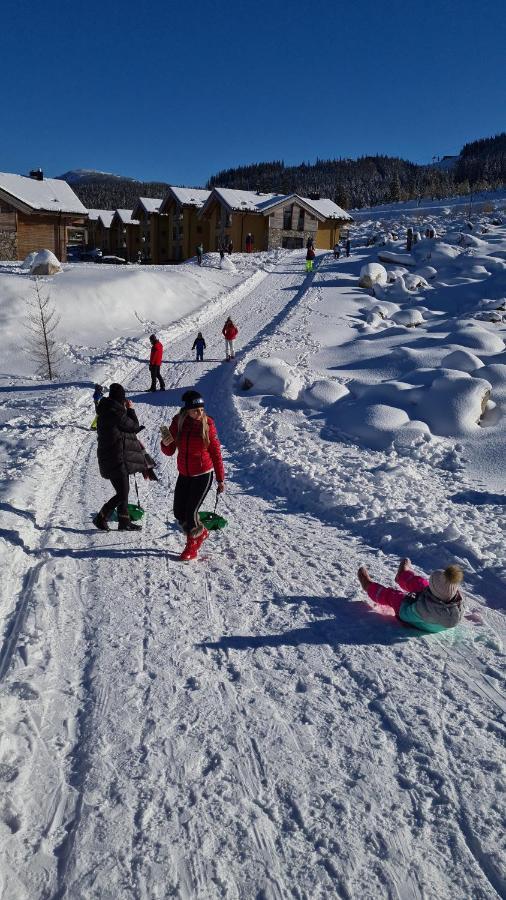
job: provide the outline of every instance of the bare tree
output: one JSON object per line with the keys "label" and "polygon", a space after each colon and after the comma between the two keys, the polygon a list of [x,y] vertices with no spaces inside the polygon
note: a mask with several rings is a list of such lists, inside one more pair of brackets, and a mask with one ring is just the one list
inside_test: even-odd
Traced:
{"label": "bare tree", "polygon": [[31,335],[30,342],[32,353],[37,365],[37,374],[47,377],[51,380],[57,376],[57,367],[63,356],[59,349],[55,334],[60,321],[60,317],[51,301],[49,287],[44,294],[39,280],[36,275],[34,279],[33,296],[27,300],[28,312],[26,326]]}

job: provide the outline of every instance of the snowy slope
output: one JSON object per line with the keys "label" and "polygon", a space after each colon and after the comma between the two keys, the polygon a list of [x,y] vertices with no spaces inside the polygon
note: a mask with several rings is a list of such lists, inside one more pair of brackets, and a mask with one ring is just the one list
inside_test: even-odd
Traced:
{"label": "snowy slope", "polygon": [[[4,435],[1,551],[3,560],[0,753],[2,855],[1,898],[148,898],[494,898],[504,896],[503,800],[504,792],[504,486],[501,482],[504,425],[500,347],[483,335],[504,336],[504,324],[472,319],[482,300],[500,292],[502,273],[454,275],[450,262],[440,266],[437,282],[406,300],[399,289],[386,310],[425,307],[422,331],[366,318],[378,300],[357,286],[361,265],[377,259],[377,249],[363,247],[366,224],[349,261],[320,254],[314,276],[305,277],[301,252],[268,259],[234,257],[237,272],[220,274],[177,269],[179,305],[150,317],[147,284],[128,294],[127,308],[140,311],[145,327],[127,329],[105,348],[68,347],[68,381],[54,386],[10,375],[0,385]],[[178,562],[182,541],[169,513],[176,465],[158,453],[158,426],[172,417],[184,388],[197,385],[218,425],[229,479],[221,505],[230,527],[212,535],[194,566]],[[123,381],[136,406],[148,447],[159,462],[160,483],[139,486],[148,517],[141,535],[96,532],[89,519],[110,492],[98,475],[85,364],[91,378]],[[425,571],[457,557],[465,568],[469,610],[464,624],[446,635],[423,636],[370,609],[357,583],[356,570],[365,561],[376,576],[390,585],[401,554]],[[468,318],[482,329],[480,358],[495,377],[490,422],[458,437],[434,432],[423,419],[430,383],[420,386],[420,370],[431,370],[459,344],[452,337]],[[305,388],[297,399],[242,388],[244,366],[257,357],[283,359]],[[155,319],[166,348],[166,394],[146,395],[146,331]],[[413,427],[396,427],[392,412],[357,433],[369,389],[388,411],[405,391],[418,391],[401,409]],[[223,364],[221,326],[229,313],[240,324],[238,367]],[[197,367],[188,350],[199,328],[207,340],[206,361]],[[327,406],[324,380],[345,385],[349,393]],[[103,289],[95,284],[89,326],[96,324]],[[484,440],[490,448],[483,483],[477,473]],[[197,276],[206,303],[192,301]],[[504,230],[497,229],[494,252],[504,247]]]}

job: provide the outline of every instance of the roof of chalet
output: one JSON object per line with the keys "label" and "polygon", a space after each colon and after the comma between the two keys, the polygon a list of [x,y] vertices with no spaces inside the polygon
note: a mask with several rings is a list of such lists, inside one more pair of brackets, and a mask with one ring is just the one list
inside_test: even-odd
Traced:
{"label": "roof of chalet", "polygon": [[0,194],[8,201],[12,198],[14,205],[19,205],[23,211],[29,212],[35,211],[87,215],[86,209],[67,182],[57,179],[45,178],[41,180],[15,174],[5,173],[0,173]]}
{"label": "roof of chalet", "polygon": [[98,217],[104,228],[110,228],[111,226],[114,215],[114,211],[106,210],[102,210],[104,211],[99,211],[100,213]]}
{"label": "roof of chalet", "polygon": [[174,199],[180,206],[190,206],[198,209],[204,206],[211,192],[208,190],[173,186],[169,186],[168,193],[165,197],[159,211],[163,213]]}
{"label": "roof of chalet", "polygon": [[99,218],[105,215],[109,215],[112,217],[114,211],[107,210],[93,209],[88,209],[88,217],[90,221],[98,221]]}
{"label": "roof of chalet", "polygon": [[316,216],[319,220],[334,219],[352,221],[351,216],[332,201],[328,199],[313,200],[301,197],[297,194],[285,195],[246,191],[224,188],[214,188],[204,206],[203,213],[216,201],[220,201],[232,212],[252,212],[267,215],[274,208],[279,205],[297,201]]}
{"label": "roof of chalet", "polygon": [[121,209],[115,209],[111,222],[117,217],[118,217],[122,224],[127,225],[127,224],[138,225],[140,220],[133,219],[132,214],[133,210]]}
{"label": "roof of chalet", "polygon": [[139,197],[131,214],[138,216],[139,212],[143,210],[146,214],[156,213],[159,212],[161,204],[163,202],[161,198],[153,198]]}
{"label": "roof of chalet", "polygon": [[299,202],[311,211],[315,213],[318,218],[323,219],[337,219],[341,220],[352,221],[352,217],[344,210],[332,201],[326,198],[315,200],[302,197],[294,192],[294,194],[283,196],[268,204],[264,209],[264,214],[279,204],[289,202]]}

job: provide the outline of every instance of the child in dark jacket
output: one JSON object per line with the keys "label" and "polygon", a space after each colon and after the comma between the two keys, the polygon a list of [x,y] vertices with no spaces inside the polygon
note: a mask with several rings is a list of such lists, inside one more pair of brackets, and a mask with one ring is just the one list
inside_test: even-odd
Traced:
{"label": "child in dark jacket", "polygon": [[106,390],[103,386],[99,384],[95,384],[94,387],[93,400],[95,408],[95,416],[91,424],[90,428],[96,431],[97,427],[98,405],[100,401],[104,396]]}
{"label": "child in dark jacket", "polygon": [[196,350],[196,361],[203,361],[203,352],[206,347],[206,343],[200,330],[192,346],[192,350]]}
{"label": "child in dark jacket", "polygon": [[463,617],[463,599],[458,588],[464,579],[462,569],[457,565],[451,564],[444,570],[435,570],[428,580],[413,573],[409,558],[403,558],[400,563],[395,579],[401,590],[384,587],[371,579],[366,568],[362,566],[358,571],[358,578],[363,589],[375,604],[391,608],[402,622],[428,632],[440,632],[457,625]]}

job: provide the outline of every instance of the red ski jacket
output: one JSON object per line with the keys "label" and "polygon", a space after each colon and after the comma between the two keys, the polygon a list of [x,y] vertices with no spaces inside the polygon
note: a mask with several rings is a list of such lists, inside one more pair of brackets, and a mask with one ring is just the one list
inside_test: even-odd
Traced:
{"label": "red ski jacket", "polygon": [[[209,434],[210,443],[208,448],[204,443],[201,432],[201,422],[187,416],[184,422],[180,439],[180,444],[177,449],[175,441],[168,446],[161,443],[161,451],[169,457],[177,451],[177,465],[179,473],[186,476],[194,476],[206,473],[214,469],[217,481],[222,483],[225,477],[220,444],[214,420],[208,416]],[[176,441],[178,433],[178,414],[172,420],[169,430]]]}
{"label": "red ski jacket", "polygon": [[149,365],[158,366],[162,365],[163,350],[163,346],[160,341],[156,340],[152,345],[150,356],[150,360]]}
{"label": "red ski jacket", "polygon": [[222,331],[222,335],[223,334],[226,340],[234,340],[237,336],[238,332],[238,328],[232,323],[226,323]]}

